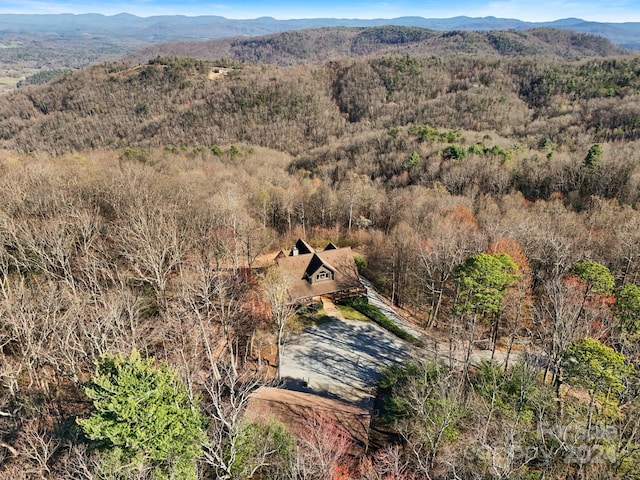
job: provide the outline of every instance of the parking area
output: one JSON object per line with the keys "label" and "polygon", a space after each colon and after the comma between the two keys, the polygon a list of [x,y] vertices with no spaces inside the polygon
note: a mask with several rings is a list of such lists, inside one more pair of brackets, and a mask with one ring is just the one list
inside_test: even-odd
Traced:
{"label": "parking area", "polygon": [[[328,397],[344,400],[365,407],[370,407],[381,370],[387,365],[404,362],[410,358],[411,346],[375,324],[371,322],[346,320],[338,314],[329,321],[309,327],[299,334],[291,335],[283,349],[282,362],[280,371],[281,377],[286,383],[287,388],[321,394]],[[333,312],[330,306],[324,311]]]}

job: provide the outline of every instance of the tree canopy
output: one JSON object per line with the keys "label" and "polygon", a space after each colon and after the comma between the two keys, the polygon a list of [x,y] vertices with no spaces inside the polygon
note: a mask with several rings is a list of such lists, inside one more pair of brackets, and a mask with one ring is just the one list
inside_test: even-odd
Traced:
{"label": "tree canopy", "polygon": [[575,274],[581,279],[587,283],[587,288],[595,293],[605,295],[610,294],[616,284],[613,276],[607,267],[597,262],[593,261],[587,260],[575,264],[573,269]]}
{"label": "tree canopy", "polygon": [[564,353],[562,365],[569,383],[586,388],[591,392],[598,393],[606,392],[619,393],[625,389],[625,382],[634,372],[633,366],[626,363],[626,359],[624,355],[594,339],[588,337],[570,345]]}
{"label": "tree canopy", "polygon": [[96,448],[105,452],[109,463],[116,464],[118,469],[127,464],[137,469],[146,466],[152,468],[154,478],[196,479],[196,467],[195,462],[200,455],[204,437],[204,418],[191,403],[187,394],[176,373],[166,365],[155,366],[153,358],[144,359],[134,349],[128,356],[107,354],[101,357],[96,366],[96,371],[84,390],[87,396],[93,400],[95,411],[89,418],[77,421]]}
{"label": "tree canopy", "polygon": [[506,290],[510,286],[518,279],[518,267],[508,254],[504,253],[489,254],[481,253],[467,258],[465,262],[457,267],[455,271],[457,285],[460,290],[460,301],[457,307],[459,313],[470,312],[484,314],[495,314],[500,311]]}
{"label": "tree canopy", "polygon": [[616,304],[615,308],[616,314],[620,321],[620,328],[625,334],[636,335],[640,330],[640,286],[633,284],[627,284],[616,294]]}
{"label": "tree canopy", "polygon": [[601,165],[601,159],[603,151],[602,144],[596,143],[591,146],[583,162],[583,166],[590,172],[595,173],[600,169]]}

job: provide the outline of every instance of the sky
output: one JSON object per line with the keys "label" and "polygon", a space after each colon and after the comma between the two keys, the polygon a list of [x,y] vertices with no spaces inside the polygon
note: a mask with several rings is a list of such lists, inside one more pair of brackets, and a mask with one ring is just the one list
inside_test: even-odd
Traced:
{"label": "sky", "polygon": [[159,15],[217,15],[232,19],[247,19],[269,16],[279,19],[304,18],[357,18],[361,19],[392,18],[403,16],[418,16],[428,18],[448,18],[456,16],[482,17],[491,16],[537,22],[573,17],[591,21],[608,22],[640,22],[640,0],[456,0],[298,0],[273,0],[269,1],[259,0],[93,0],[0,0],[0,13],[97,13],[112,15],[124,12],[144,17]]}

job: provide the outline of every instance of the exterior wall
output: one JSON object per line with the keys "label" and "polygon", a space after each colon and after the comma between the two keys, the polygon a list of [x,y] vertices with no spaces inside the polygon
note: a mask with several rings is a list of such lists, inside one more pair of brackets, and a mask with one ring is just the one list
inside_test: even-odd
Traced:
{"label": "exterior wall", "polygon": [[332,271],[324,267],[320,267],[317,271],[313,273],[310,279],[310,283],[314,283],[323,281],[328,280],[333,280],[334,276]]}

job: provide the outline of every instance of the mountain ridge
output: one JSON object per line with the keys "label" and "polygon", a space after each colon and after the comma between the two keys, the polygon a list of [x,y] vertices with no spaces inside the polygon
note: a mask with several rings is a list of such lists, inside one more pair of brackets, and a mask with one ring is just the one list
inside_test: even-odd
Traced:
{"label": "mountain ridge", "polygon": [[276,19],[272,17],[261,17],[253,19],[231,19],[214,15],[193,16],[179,15],[168,15],[141,17],[123,12],[112,16],[92,13],[84,14],[0,14],[0,32],[4,35],[19,33],[65,35],[88,33],[100,35],[113,35],[152,43],[177,40],[222,38],[232,36],[253,36],[301,29],[342,26],[349,27],[365,27],[386,25],[411,26],[440,30],[525,30],[542,27],[562,28],[584,33],[600,35],[627,49],[640,49],[640,22],[617,23],[588,21],[577,18],[568,18],[547,22],[529,22],[511,18],[458,16],[449,18],[428,18],[417,16],[406,16],[393,18],[359,19],[338,18]]}
{"label": "mountain ridge", "polygon": [[388,26],[374,27],[327,27],[315,29],[293,30],[261,36],[227,38],[195,41],[189,40],[154,44],[126,56],[127,60],[143,64],[156,56],[167,57],[190,57],[202,60],[213,60],[222,59],[239,62],[270,64],[284,66],[328,61],[346,57],[393,54],[424,56],[475,55],[495,55],[499,56],[534,55],[570,59],[623,55],[628,52],[600,36],[550,28],[541,28],[526,30],[467,31],[461,30],[440,31],[418,27]]}

